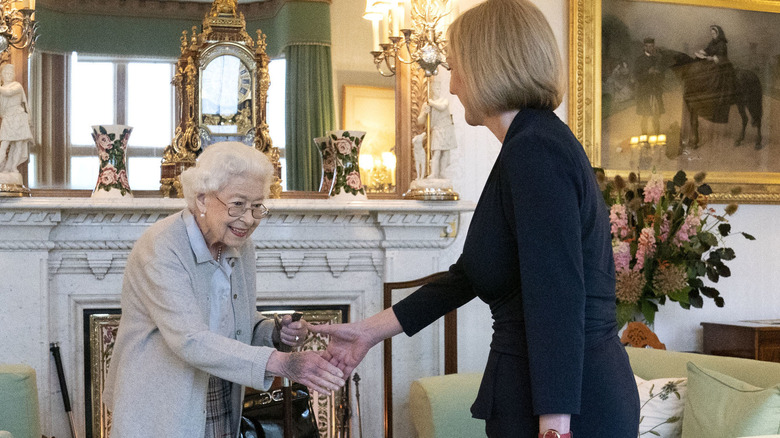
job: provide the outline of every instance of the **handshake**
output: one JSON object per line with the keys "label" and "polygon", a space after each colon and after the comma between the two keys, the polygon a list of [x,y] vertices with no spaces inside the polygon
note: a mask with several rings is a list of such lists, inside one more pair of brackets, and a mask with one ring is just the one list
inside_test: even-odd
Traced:
{"label": "handshake", "polygon": [[371,348],[382,340],[401,332],[401,326],[391,308],[362,321],[346,324],[311,324],[302,319],[295,322],[291,316],[286,315],[281,319],[278,332],[281,343],[293,347],[301,347],[309,332],[331,337],[325,351],[306,351],[287,353],[274,351],[268,361],[267,370],[270,374],[282,376],[303,384],[321,393],[337,390],[345,384],[345,380],[363,359]]}

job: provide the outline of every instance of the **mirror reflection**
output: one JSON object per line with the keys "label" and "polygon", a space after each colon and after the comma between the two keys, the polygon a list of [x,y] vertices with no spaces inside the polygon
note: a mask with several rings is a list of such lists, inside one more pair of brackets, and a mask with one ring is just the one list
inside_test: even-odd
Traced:
{"label": "mirror reflection", "polygon": [[[28,186],[34,189],[69,190],[75,189],[90,190],[94,187],[99,166],[89,134],[93,124],[124,124],[135,126],[127,153],[130,184],[134,191],[158,191],[162,154],[173,138],[177,121],[174,88],[171,83],[179,53],[181,31],[200,25],[209,3],[188,1],[163,1],[149,0],[144,8],[132,8],[123,0],[104,0],[100,4],[38,0],[35,16],[39,23],[39,39],[30,64],[29,98],[37,132],[27,171]],[[253,36],[256,29],[273,29],[284,35],[312,34],[308,41],[279,42],[276,35],[268,34],[268,53],[271,58],[266,120],[273,144],[279,151],[284,189],[318,191],[321,166],[312,139],[332,129],[357,129],[344,123],[343,90],[347,85],[394,88],[395,80],[378,75],[371,59],[371,22],[362,19],[365,0],[341,0],[334,2],[241,2],[238,6],[247,19],[247,32]],[[237,135],[245,132],[243,108],[254,106],[240,96],[242,79],[220,83],[213,107],[198,109],[211,135]],[[323,87],[331,97],[330,108],[321,106],[322,98],[302,102],[304,87],[295,84],[316,82],[295,76],[302,72],[301,59],[311,59],[310,51],[314,47],[327,54],[330,82]],[[330,114],[321,129],[305,131],[306,119],[288,114],[296,106],[317,114]],[[331,25],[300,26],[313,21],[291,19],[304,8],[312,8]],[[275,3],[284,13],[288,8],[287,22],[273,24],[263,3]],[[234,56],[215,69],[214,77],[227,77],[227,72],[243,68]],[[302,172],[317,176],[297,185],[292,183]],[[376,138],[376,129],[369,129],[366,141]],[[154,14],[155,8],[167,10],[164,16]],[[208,65],[206,74],[211,76],[212,66]],[[393,152],[391,144],[385,152]],[[309,163],[297,167],[296,162]]]}
{"label": "mirror reflection", "polygon": [[253,126],[252,101],[252,82],[248,67],[240,61],[237,57],[229,55],[222,55],[209,62],[202,73],[201,82],[201,126],[209,130],[212,135],[245,135]]}

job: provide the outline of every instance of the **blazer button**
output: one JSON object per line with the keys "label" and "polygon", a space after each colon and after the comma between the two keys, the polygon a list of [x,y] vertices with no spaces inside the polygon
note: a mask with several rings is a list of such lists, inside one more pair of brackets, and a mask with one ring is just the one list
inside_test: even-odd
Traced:
{"label": "blazer button", "polygon": [[237,299],[237,294],[234,294],[233,297],[233,299]]}
{"label": "blazer button", "polygon": [[237,330],[236,333],[237,336],[240,336],[242,332],[241,330]]}

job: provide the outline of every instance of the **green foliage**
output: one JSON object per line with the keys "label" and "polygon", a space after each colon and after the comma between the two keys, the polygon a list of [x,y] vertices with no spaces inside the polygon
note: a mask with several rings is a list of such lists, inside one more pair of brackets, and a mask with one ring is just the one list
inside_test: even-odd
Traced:
{"label": "green foliage", "polygon": [[[734,235],[741,235],[748,240],[756,240],[753,236],[744,232],[734,233],[725,213],[720,215],[707,205],[707,196],[713,193],[711,187],[703,182],[704,174],[697,175],[695,180],[689,180],[684,171],[678,171],[671,180],[664,182],[659,174],[653,173],[648,181],[643,183],[633,174],[626,179],[618,177],[608,181],[601,169],[596,169],[603,196],[609,207],[617,278],[616,295],[618,324],[621,326],[640,315],[649,323],[653,323],[656,312],[667,300],[675,302],[685,309],[704,307],[704,298],[713,300],[716,306],[723,307],[724,301],[719,292],[712,284],[705,285],[705,278],[711,283],[717,283],[721,278],[731,276],[731,271],[725,263],[736,258],[734,250],[725,246],[725,238]],[[736,205],[725,210],[736,211]]]}

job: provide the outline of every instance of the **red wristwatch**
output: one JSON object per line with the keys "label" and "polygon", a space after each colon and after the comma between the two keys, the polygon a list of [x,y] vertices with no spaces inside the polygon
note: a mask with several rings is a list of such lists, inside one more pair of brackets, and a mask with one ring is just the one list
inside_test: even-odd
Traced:
{"label": "red wristwatch", "polygon": [[567,432],[569,433],[562,434],[557,431],[552,429],[549,429],[539,434],[539,438],[573,438],[573,435],[571,431]]}

